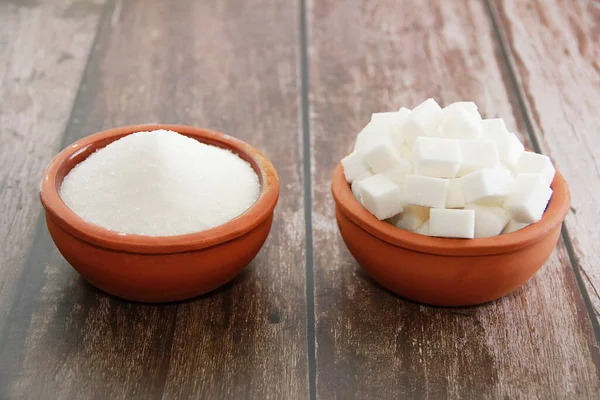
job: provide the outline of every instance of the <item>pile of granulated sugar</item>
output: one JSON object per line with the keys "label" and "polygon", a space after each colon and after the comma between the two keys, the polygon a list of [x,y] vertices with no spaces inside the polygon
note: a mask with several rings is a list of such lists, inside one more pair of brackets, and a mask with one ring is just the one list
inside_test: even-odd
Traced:
{"label": "pile of granulated sugar", "polygon": [[260,188],[258,177],[249,164],[230,151],[204,144],[172,131],[159,130],[150,132],[139,132],[124,137],[97,151],[70,171],[64,180],[59,193],[68,207],[85,220],[113,231],[152,236],[169,236],[202,231],[220,225],[237,217],[253,205],[259,196]]}

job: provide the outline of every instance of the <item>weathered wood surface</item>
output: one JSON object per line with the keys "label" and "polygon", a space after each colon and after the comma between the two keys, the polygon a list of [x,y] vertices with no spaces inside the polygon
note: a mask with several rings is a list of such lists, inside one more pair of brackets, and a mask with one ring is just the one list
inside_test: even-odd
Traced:
{"label": "weathered wood surface", "polygon": [[549,155],[568,181],[572,196],[572,212],[567,216],[566,224],[569,238],[573,245],[573,258],[597,316],[600,316],[600,269],[598,265],[600,250],[598,243],[600,239],[598,200],[600,196],[600,87],[600,4],[596,1],[581,1],[559,0],[523,2],[517,0],[495,1],[493,7],[496,13],[510,59],[519,82],[524,104],[530,116],[532,132],[535,136],[541,151]]}
{"label": "weathered wood surface", "polygon": [[59,148],[61,136],[67,123],[97,27],[104,1],[79,7],[73,0],[51,0],[43,2],[22,1],[0,2],[0,210],[0,318],[0,333],[5,326],[21,273],[23,263],[35,234],[35,223],[40,211],[39,202],[36,193],[43,169]]}
{"label": "weathered wood surface", "polygon": [[[142,0],[110,2],[101,25],[63,145],[101,129],[126,124],[152,122],[179,123],[211,127],[253,143],[267,154],[277,167],[282,183],[280,200],[272,233],[261,253],[238,279],[216,292],[188,302],[159,306],[134,304],[108,297],[83,282],[58,254],[41,223],[28,257],[14,263],[22,283],[11,293],[13,306],[0,348],[0,397],[17,398],[265,398],[305,398],[308,394],[306,342],[306,307],[304,277],[304,219],[302,180],[302,156],[296,50],[298,13],[296,3],[265,0],[248,3],[235,1],[201,2],[190,0],[172,2]],[[40,132],[19,132],[32,142],[42,139],[55,146],[49,149],[38,147],[26,159],[41,166],[56,149],[56,140],[65,123],[57,123],[53,138],[44,138]],[[33,181],[39,180],[40,169],[31,167],[26,171]],[[33,188],[15,191],[35,201]],[[15,221],[33,231],[33,221]],[[28,51],[35,52],[40,46],[29,42]],[[76,86],[78,77],[62,78]],[[15,36],[4,35],[6,41],[15,41]],[[46,104],[43,113],[53,110]],[[14,246],[27,249],[28,243]],[[23,239],[19,231],[11,234]],[[54,121],[46,115],[46,124]],[[58,96],[50,100],[61,103]]]}
{"label": "weathered wood surface", "polygon": [[[330,194],[330,178],[335,165],[351,148],[354,136],[367,122],[372,112],[396,109],[403,104],[410,107],[431,96],[444,103],[465,99],[476,100],[485,116],[503,116],[511,128],[527,135],[523,116],[485,4],[477,1],[438,1],[420,2],[382,0],[366,1],[312,1],[309,11],[309,36],[313,181],[313,207],[317,369],[316,384],[317,398],[553,398],[572,397],[593,398],[599,395],[599,353],[592,326],[566,251],[562,243],[546,266],[523,288],[502,300],[476,308],[452,309],[425,307],[402,300],[377,286],[362,273],[340,239],[334,217],[334,204]],[[546,64],[538,53],[536,63]],[[594,212],[590,202],[587,211]]]}
{"label": "weathered wood surface", "polygon": [[[387,0],[256,1],[64,0],[0,0],[0,207],[0,398],[322,398],[598,398],[600,394],[600,355],[594,331],[593,308],[598,312],[598,261],[595,199],[600,175],[582,175],[597,164],[598,99],[600,6],[592,0],[505,1]],[[450,309],[422,306],[398,298],[370,281],[349,254],[337,232],[329,182],[335,164],[350,150],[354,134],[368,121],[371,112],[414,105],[430,95],[443,103],[466,99],[476,100],[485,116],[501,116],[530,145],[550,155],[571,185],[574,210],[567,220],[568,233],[542,271],[519,291],[499,301],[479,307]],[[256,144],[273,160],[283,185],[274,228],[263,251],[240,277],[216,292],[188,302],[158,306],[130,303],[106,296],[82,281],[56,251],[43,225],[36,193],[41,170],[60,147],[103,128],[142,122],[184,123],[215,128]],[[311,173],[312,216],[307,244],[313,246],[312,259],[306,253],[302,166]],[[310,136],[310,157],[304,160],[302,130]],[[316,366],[310,361],[316,346]],[[309,70],[301,71],[306,56]]]}

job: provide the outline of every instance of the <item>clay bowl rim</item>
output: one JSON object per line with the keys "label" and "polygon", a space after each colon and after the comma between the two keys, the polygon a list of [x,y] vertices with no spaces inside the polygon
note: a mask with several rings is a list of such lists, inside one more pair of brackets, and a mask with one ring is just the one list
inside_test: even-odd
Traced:
{"label": "clay bowl rim", "polygon": [[553,195],[541,220],[522,229],[511,233],[487,238],[463,239],[441,238],[426,236],[398,228],[386,222],[379,220],[365,209],[354,197],[344,175],[341,163],[339,163],[334,170],[332,181],[332,193],[337,206],[341,212],[355,224],[373,236],[392,245],[427,254],[447,256],[477,256],[501,254],[518,250],[540,240],[565,219],[570,206],[570,194],[566,182],[561,174],[557,170],[551,186],[553,190]]}
{"label": "clay bowl rim", "polygon": [[[243,141],[217,131],[178,124],[138,124],[109,129],[88,136],[69,145],[52,159],[45,171],[40,186],[40,199],[44,208],[60,227],[72,235],[97,247],[130,253],[153,254],[167,254],[195,251],[224,243],[240,237],[256,228],[273,212],[279,197],[279,179],[274,167],[267,157],[254,147]],[[87,221],[75,214],[63,201],[57,191],[61,183],[57,181],[62,166],[99,141],[111,140],[106,144],[125,136],[136,132],[157,130],[159,129],[171,130],[213,145],[232,151],[250,163],[255,171],[260,170],[259,178],[261,185],[261,193],[255,203],[243,213],[232,220],[211,229],[187,234],[170,236],[151,236],[132,234],[120,234]]]}

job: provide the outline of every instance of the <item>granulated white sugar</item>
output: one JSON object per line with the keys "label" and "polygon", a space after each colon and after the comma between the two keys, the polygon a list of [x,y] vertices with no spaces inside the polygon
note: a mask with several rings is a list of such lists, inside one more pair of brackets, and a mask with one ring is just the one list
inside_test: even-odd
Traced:
{"label": "granulated white sugar", "polygon": [[159,130],[150,132],[139,132],[124,137],[97,151],[70,171],[64,180],[59,193],[68,207],[85,220],[113,231],[152,236],[167,236],[191,233],[209,229],[234,219],[253,205],[259,196],[260,186],[256,173],[248,163],[230,151],[202,143],[172,131]]}

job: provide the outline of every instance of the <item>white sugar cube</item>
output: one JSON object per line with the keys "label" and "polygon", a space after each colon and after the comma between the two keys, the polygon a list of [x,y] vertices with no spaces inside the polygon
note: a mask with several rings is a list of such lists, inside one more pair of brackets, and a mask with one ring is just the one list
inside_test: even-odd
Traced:
{"label": "white sugar cube", "polygon": [[400,152],[401,158],[410,162],[412,161],[412,147],[410,147],[405,145],[401,147]]}
{"label": "white sugar cube", "polygon": [[482,119],[477,106],[474,102],[464,101],[457,102],[447,105],[449,106],[444,107],[443,111],[446,116],[452,114],[455,109],[461,109],[469,114],[473,118],[478,120]]}
{"label": "white sugar cube", "polygon": [[427,220],[427,221],[420,225],[414,232],[420,234],[425,235],[429,235],[429,220]]}
{"label": "white sugar cube", "polygon": [[501,160],[512,168],[514,168],[521,156],[524,152],[524,146],[518,138],[514,133],[509,133],[507,138],[505,147],[501,149]]}
{"label": "white sugar cube", "polygon": [[383,132],[383,134],[388,134],[392,142],[396,148],[400,148],[402,146],[404,138],[402,131],[407,118],[409,114],[399,111],[397,112],[385,112],[372,114],[371,121],[374,126],[374,128]]}
{"label": "white sugar cube", "polygon": [[427,136],[427,137],[438,138],[446,138],[447,136],[445,132],[441,126],[438,126],[434,131]]}
{"label": "white sugar cube", "polygon": [[363,180],[359,183],[359,189],[363,206],[380,221],[391,217],[403,211],[402,202],[402,193],[401,188],[383,175],[378,174]]}
{"label": "white sugar cube", "polygon": [[406,205],[404,208],[402,213],[395,216],[391,218],[390,222],[397,227],[405,230],[414,231],[422,225],[426,221],[429,219],[429,208],[423,207]]}
{"label": "white sugar cube", "polygon": [[492,141],[474,140],[459,140],[458,144],[460,148],[461,162],[457,176],[463,176],[476,170],[483,168],[490,168],[498,166],[499,162],[499,157],[496,145]]}
{"label": "white sugar cube", "polygon": [[511,172],[504,168],[484,168],[470,173],[461,178],[463,186],[464,199],[466,203],[479,202],[485,201],[485,202],[501,200],[507,195],[514,180]]}
{"label": "white sugar cube", "polygon": [[406,175],[411,172],[412,168],[411,163],[404,159],[400,159],[397,164],[390,169],[386,170],[382,174],[395,183],[399,186],[403,188],[405,177]]}
{"label": "white sugar cube", "polygon": [[505,144],[509,133],[507,128],[503,119],[499,118],[492,118],[490,119],[484,119],[481,121],[482,129],[482,139],[496,142],[499,148],[503,147]]}
{"label": "white sugar cube", "polygon": [[443,209],[432,209],[430,210],[429,229],[429,235],[439,237],[470,238],[474,238],[475,212],[472,210]]}
{"label": "white sugar cube", "polygon": [[540,154],[529,152],[523,152],[521,155],[515,167],[516,174],[531,173],[537,173],[541,175],[542,183],[547,186],[550,186],[553,180],[555,173],[555,169],[551,161],[547,156]]}
{"label": "white sugar cube", "polygon": [[446,208],[463,208],[465,205],[464,192],[463,194],[462,182],[460,178],[456,178],[454,179],[450,179],[447,194],[446,204]]}
{"label": "white sugar cube", "polygon": [[363,180],[372,176],[373,176],[373,172],[367,171],[365,172],[354,179],[351,184],[351,189],[354,196],[360,203],[361,201],[361,196],[359,183]]}
{"label": "white sugar cube", "polygon": [[540,174],[525,173],[517,176],[508,196],[505,201],[504,206],[510,217],[519,222],[528,223],[533,223],[540,220],[552,194],[552,189],[546,184],[547,178]]}
{"label": "white sugar cube", "polygon": [[400,162],[401,157],[399,152],[396,148],[388,135],[376,139],[367,144],[360,152],[365,163],[376,173],[383,172],[393,167]]}
{"label": "white sugar cube", "polygon": [[420,175],[443,178],[451,178],[455,177],[459,169],[461,156],[458,142],[450,139],[426,137],[418,137],[415,142],[412,154],[414,173]]}
{"label": "white sugar cube", "polygon": [[491,141],[496,144],[501,161],[510,167],[514,167],[524,150],[523,144],[521,142],[514,133],[509,133],[506,127],[504,120],[500,118],[495,118],[493,119],[486,119],[482,121],[483,131],[482,139],[484,140]]}
{"label": "white sugar cube", "polygon": [[422,176],[411,174],[407,174],[405,178],[403,198],[404,203],[408,205],[415,205],[427,207],[444,208],[446,203],[447,193],[449,182],[447,179]]}
{"label": "white sugar cube", "polygon": [[358,151],[366,146],[373,138],[377,137],[378,133],[374,130],[375,124],[369,122],[359,133],[356,138],[354,147],[354,151]]}
{"label": "white sugar cube", "polygon": [[503,119],[500,118],[482,119],[482,135],[481,140],[493,142],[496,145],[500,160],[503,161],[507,157],[506,155],[509,145],[509,139],[510,135]]}
{"label": "white sugar cube", "polygon": [[493,237],[492,236],[500,235],[508,223],[510,219],[507,213],[502,207],[496,206],[487,206],[475,204],[466,204],[465,209],[476,211],[475,212],[475,238]]}
{"label": "white sugar cube", "polygon": [[516,221],[513,219],[511,219],[505,228],[503,232],[505,234],[511,233],[524,228],[530,225],[530,223],[524,223]]}
{"label": "white sugar cube", "polygon": [[343,168],[345,177],[348,183],[352,183],[352,181],[362,174],[369,171],[369,167],[364,161],[362,156],[360,152],[354,151],[343,159],[341,161]]}
{"label": "white sugar cube", "polygon": [[[356,138],[354,147],[354,151],[358,151],[372,144],[372,142],[380,140],[385,137],[393,138],[394,136],[390,134],[393,130],[394,126],[389,120],[393,119],[384,117],[380,118],[377,117],[373,118],[374,113],[371,120],[359,133]],[[395,113],[377,113],[377,115],[384,114],[397,114]],[[399,129],[395,130],[399,132]]]}
{"label": "white sugar cube", "polygon": [[413,109],[406,121],[403,128],[405,137],[405,142],[411,145],[417,137],[423,136],[427,136],[434,131],[438,127],[442,120],[443,115],[442,110],[433,98],[429,98]]}
{"label": "white sugar cube", "polygon": [[482,134],[482,127],[481,120],[472,116],[470,113],[461,107],[450,108],[444,109],[444,115],[443,130],[448,137],[478,140]]}
{"label": "white sugar cube", "polygon": [[390,124],[392,128],[402,131],[403,126],[411,112],[411,110],[402,106],[397,112],[393,112],[373,113],[370,119],[375,122],[381,122],[385,123]]}

